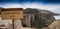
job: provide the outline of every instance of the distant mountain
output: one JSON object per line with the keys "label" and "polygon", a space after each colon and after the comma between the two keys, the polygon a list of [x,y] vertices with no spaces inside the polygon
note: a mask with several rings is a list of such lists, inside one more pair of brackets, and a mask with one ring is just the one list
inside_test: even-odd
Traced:
{"label": "distant mountain", "polygon": [[60,9],[58,7],[58,9],[51,11],[53,12],[57,15],[60,15]]}
{"label": "distant mountain", "polygon": [[57,9],[52,11],[59,14],[60,14],[60,9],[59,8]]}
{"label": "distant mountain", "polygon": [[56,16],[60,15],[59,13],[57,13],[47,10],[39,9],[40,12],[47,14],[51,14],[55,16]]}
{"label": "distant mountain", "polygon": [[24,11],[25,14],[37,14],[39,12],[47,14],[50,14],[55,16],[60,15],[60,14],[55,13],[48,10],[39,9],[33,8],[26,8]]}
{"label": "distant mountain", "polygon": [[26,8],[24,11],[25,14],[37,14],[39,11],[36,9],[30,8]]}

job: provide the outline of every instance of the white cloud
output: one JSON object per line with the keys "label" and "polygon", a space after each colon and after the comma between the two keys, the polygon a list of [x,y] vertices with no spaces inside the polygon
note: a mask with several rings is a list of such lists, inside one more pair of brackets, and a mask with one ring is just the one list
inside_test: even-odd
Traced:
{"label": "white cloud", "polygon": [[[47,5],[40,3],[41,4],[37,3],[25,3],[21,4],[17,3],[11,3],[13,4],[10,3],[6,3],[8,4],[4,4],[0,6],[0,7],[9,8],[22,8],[20,7],[25,8],[35,8],[47,10],[51,10],[49,11],[55,10],[59,7],[60,7],[60,5],[55,5],[47,4]],[[59,8],[59,9],[60,9],[60,8]]]}
{"label": "white cloud", "polygon": [[55,5],[49,4],[45,5],[45,4],[33,3],[28,3],[23,5],[25,6],[23,7],[28,8],[35,8],[47,10],[51,10],[49,11],[55,10],[59,7],[60,10],[60,5]]}
{"label": "white cloud", "polygon": [[23,8],[23,5],[19,4],[2,4],[4,5],[0,5],[0,7],[7,8]]}

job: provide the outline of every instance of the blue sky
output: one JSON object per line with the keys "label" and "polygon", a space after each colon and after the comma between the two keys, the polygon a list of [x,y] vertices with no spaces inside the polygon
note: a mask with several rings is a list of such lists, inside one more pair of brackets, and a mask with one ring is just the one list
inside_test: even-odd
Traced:
{"label": "blue sky", "polygon": [[[60,13],[60,0],[0,0],[0,7],[7,8],[25,8],[23,9],[28,8],[35,8],[47,10],[51,11],[55,13]],[[60,16],[55,16],[56,19],[59,19],[60,17]]]}
{"label": "blue sky", "polygon": [[15,3],[16,2],[20,3],[21,2],[39,2],[48,3],[46,2],[51,3],[59,3],[60,1],[60,0],[0,0],[1,3],[11,2],[9,3],[14,2]]}

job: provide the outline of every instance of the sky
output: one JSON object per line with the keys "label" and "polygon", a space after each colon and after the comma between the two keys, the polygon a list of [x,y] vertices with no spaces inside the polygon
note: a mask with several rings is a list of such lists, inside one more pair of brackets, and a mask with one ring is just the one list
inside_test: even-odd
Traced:
{"label": "sky", "polygon": [[[60,0],[0,0],[0,7],[7,8],[25,8],[23,9],[28,8],[35,8],[47,10],[52,11],[52,12],[60,14]],[[54,16],[57,20],[58,18],[59,20],[60,16]]]}

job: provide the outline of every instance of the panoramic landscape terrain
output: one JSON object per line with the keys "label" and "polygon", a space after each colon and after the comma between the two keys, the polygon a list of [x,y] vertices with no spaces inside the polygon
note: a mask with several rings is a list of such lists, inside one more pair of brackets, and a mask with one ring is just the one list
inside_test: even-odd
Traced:
{"label": "panoramic landscape terrain", "polygon": [[60,0],[0,0],[0,29],[60,29]]}

